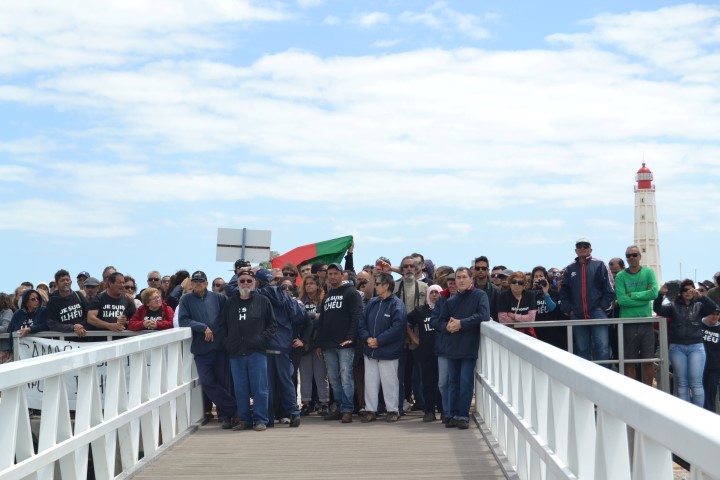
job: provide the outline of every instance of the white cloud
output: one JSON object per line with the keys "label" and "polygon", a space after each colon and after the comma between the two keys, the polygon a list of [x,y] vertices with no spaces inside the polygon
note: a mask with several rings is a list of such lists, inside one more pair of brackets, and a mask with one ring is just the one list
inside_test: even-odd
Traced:
{"label": "white cloud", "polygon": [[461,13],[449,7],[446,2],[442,1],[433,4],[421,12],[405,11],[400,15],[400,20],[405,23],[412,24],[422,24],[429,28],[446,32],[451,32],[456,30],[467,36],[476,40],[487,39],[490,35],[487,29],[481,25],[495,17],[489,14],[482,17],[472,14]]}
{"label": "white cloud", "polygon": [[355,19],[355,23],[362,27],[367,28],[373,27],[380,24],[386,24],[390,22],[390,17],[387,13],[381,12],[373,12],[369,13],[364,13],[360,15]]}
{"label": "white cloud", "polygon": [[222,25],[261,21],[275,21],[287,18],[287,14],[281,10],[253,6],[249,0],[130,0],[119,2],[107,0],[88,2],[80,0],[25,0],[21,2],[0,2],[0,43],[3,53],[3,61],[0,65],[0,75],[37,70],[68,69],[86,66],[118,66],[131,60],[146,59],[153,55],[182,55],[198,50],[223,48],[221,33],[211,35],[214,28],[220,32]]}
{"label": "white cloud", "polygon": [[398,45],[401,41],[397,39],[387,39],[385,40],[379,40],[375,42],[373,42],[371,46],[377,48],[386,48]]}
{"label": "white cloud", "polygon": [[297,0],[297,3],[299,7],[304,9],[313,8],[320,6],[324,3],[324,0]]}

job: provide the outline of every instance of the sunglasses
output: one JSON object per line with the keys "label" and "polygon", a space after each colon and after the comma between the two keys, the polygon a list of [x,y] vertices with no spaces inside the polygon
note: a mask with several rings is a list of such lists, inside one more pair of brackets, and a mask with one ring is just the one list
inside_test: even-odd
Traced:
{"label": "sunglasses", "polygon": [[476,266],[473,268],[477,271],[487,271],[488,269],[488,267],[482,266]]}
{"label": "sunglasses", "polygon": [[286,277],[297,277],[297,274],[293,272],[283,272],[283,276]]}
{"label": "sunglasses", "polygon": [[627,259],[631,258],[635,258],[639,256],[641,254],[637,253],[629,253],[625,255]]}
{"label": "sunglasses", "polygon": [[693,287],[687,287],[682,289],[682,293],[691,292],[693,289]]}
{"label": "sunglasses", "polygon": [[215,283],[214,285],[213,283],[213,287],[220,288],[218,287],[222,287],[226,284],[219,284]]}
{"label": "sunglasses", "polygon": [[238,283],[241,284],[250,284],[255,282],[256,281],[251,279],[248,279],[244,280],[238,280]]}
{"label": "sunglasses", "polygon": [[137,288],[134,286],[124,286],[125,290],[133,291]]}
{"label": "sunglasses", "polygon": [[514,280],[510,282],[512,285],[516,285],[520,286],[525,285],[525,282],[516,280]]}
{"label": "sunglasses", "polygon": [[415,268],[415,266],[411,264],[405,264],[407,265],[402,265],[402,268]]}
{"label": "sunglasses", "polygon": [[576,248],[579,249],[585,249],[590,248],[590,244],[583,243],[581,244],[576,244]]}
{"label": "sunglasses", "polygon": [[155,277],[151,277],[146,280],[150,281],[154,281],[152,282],[160,281],[160,278]]}

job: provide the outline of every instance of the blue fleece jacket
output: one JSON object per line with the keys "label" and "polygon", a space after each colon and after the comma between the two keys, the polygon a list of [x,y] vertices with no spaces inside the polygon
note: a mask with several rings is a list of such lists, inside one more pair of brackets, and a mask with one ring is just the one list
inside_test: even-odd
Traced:
{"label": "blue fleece jacket", "polygon": [[278,287],[269,285],[256,289],[256,293],[267,298],[270,302],[275,316],[276,326],[275,332],[268,342],[267,349],[290,353],[294,336],[293,333],[293,325],[303,324],[307,318],[304,307]]}
{"label": "blue fleece jacket", "polygon": [[448,298],[443,305],[437,324],[440,331],[446,332],[449,321],[451,317],[461,321],[461,329],[454,333],[449,333],[445,345],[445,357],[452,359],[464,359],[477,358],[480,339],[480,322],[490,320],[490,313],[488,297],[486,293],[471,286],[466,290]]}
{"label": "blue fleece jacket", "polygon": [[[178,322],[181,327],[187,327],[191,328],[193,335],[191,351],[194,355],[202,355],[218,349],[222,348],[222,340],[219,325],[220,316],[226,300],[225,296],[216,292],[206,291],[202,298],[193,292],[182,296],[179,303],[179,313]],[[213,332],[213,342],[206,342],[204,332],[208,326]]]}
{"label": "blue fleece jacket", "polygon": [[[404,302],[393,294],[386,298],[374,297],[368,301],[361,315],[358,327],[358,336],[363,345],[363,353],[369,358],[380,360],[393,360],[399,358],[401,354],[405,337],[407,324],[407,316]],[[375,338],[378,344],[378,348],[372,348],[367,345],[367,338]]]}
{"label": "blue fleece jacket", "polygon": [[595,258],[588,257],[585,263],[579,263],[577,257],[574,263],[567,266],[564,272],[559,295],[560,305],[563,312],[580,319],[589,319],[593,310],[607,310],[615,299],[615,293],[609,272],[604,262]]}

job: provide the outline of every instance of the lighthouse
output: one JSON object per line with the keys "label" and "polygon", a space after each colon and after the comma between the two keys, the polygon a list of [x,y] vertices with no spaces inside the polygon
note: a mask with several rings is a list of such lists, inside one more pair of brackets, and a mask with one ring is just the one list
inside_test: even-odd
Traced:
{"label": "lighthouse", "polygon": [[642,254],[642,264],[654,270],[659,285],[662,285],[662,274],[660,257],[655,194],[655,187],[653,183],[653,174],[644,162],[636,175],[634,229],[634,242],[639,248]]}

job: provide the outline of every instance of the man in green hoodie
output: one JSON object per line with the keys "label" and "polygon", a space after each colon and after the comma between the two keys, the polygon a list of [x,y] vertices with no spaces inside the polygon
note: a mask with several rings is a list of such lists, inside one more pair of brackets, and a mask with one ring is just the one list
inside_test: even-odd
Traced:
{"label": "man in green hoodie", "polygon": [[[620,318],[629,318],[652,317],[652,302],[658,295],[658,285],[654,271],[647,267],[640,266],[641,255],[640,250],[637,246],[633,245],[626,248],[626,259],[629,266],[617,274],[615,281],[616,298],[620,308]],[[648,359],[654,357],[655,349],[655,337],[651,322],[639,324],[625,324],[624,329],[624,353],[625,359]],[[644,363],[642,370],[642,379],[645,384],[652,386],[654,371],[652,363]],[[628,362],[625,366],[625,375],[636,379],[636,364]]]}

